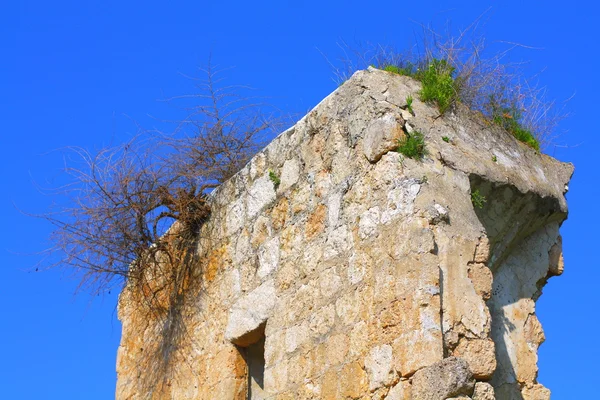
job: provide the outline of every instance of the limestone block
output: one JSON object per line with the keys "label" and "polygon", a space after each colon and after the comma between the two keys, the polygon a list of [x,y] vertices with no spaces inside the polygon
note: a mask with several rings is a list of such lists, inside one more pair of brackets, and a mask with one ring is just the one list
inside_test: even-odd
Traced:
{"label": "limestone block", "polygon": [[230,235],[239,230],[243,226],[245,222],[246,207],[243,196],[234,201],[227,211],[226,218],[226,234]]}
{"label": "limestone block", "polygon": [[530,386],[525,387],[522,391],[523,400],[550,400],[550,390],[546,388],[540,384],[535,384]]}
{"label": "limestone block", "polygon": [[252,343],[256,338],[251,335],[261,326],[265,324],[276,304],[277,298],[273,280],[269,280],[246,295],[238,300],[233,306],[230,312],[225,334],[225,338],[233,343],[242,346],[246,346]]}
{"label": "limestone block", "polygon": [[259,251],[258,257],[259,261],[259,266],[257,274],[260,278],[264,278],[272,272],[276,270],[279,265],[280,251],[280,242],[279,237],[275,237],[264,244]]}
{"label": "limestone block", "polygon": [[379,225],[380,220],[380,214],[379,207],[375,207],[371,208],[360,216],[359,227],[358,235],[362,239],[366,239],[376,234],[378,223]]}
{"label": "limestone block", "polygon": [[343,225],[331,232],[328,237],[326,243],[324,255],[325,259],[329,259],[334,257],[350,249],[352,245],[352,238],[348,229],[347,225]]}
{"label": "limestone block", "polygon": [[247,198],[247,213],[249,218],[253,218],[267,205],[274,201],[276,197],[273,181],[272,183],[267,173],[256,180],[248,191]]}
{"label": "limestone block", "polygon": [[445,400],[451,397],[463,395],[469,396],[473,393],[475,382],[473,378],[467,362],[459,358],[453,357],[449,357],[431,366],[423,368],[418,371],[413,375],[412,382],[412,400]]}
{"label": "limestone block", "polygon": [[407,179],[395,182],[394,186],[387,194],[387,202],[386,209],[382,211],[381,219],[381,223],[388,224],[398,216],[412,213],[415,200],[421,188],[419,181],[415,179]]}
{"label": "limestone block", "polygon": [[345,365],[342,370],[340,378],[340,394],[346,398],[350,398],[354,399],[359,398],[366,393],[368,385],[368,379],[365,372],[359,363],[355,361]]}
{"label": "limestone block", "polygon": [[290,159],[285,162],[282,168],[280,180],[280,184],[278,189],[280,192],[284,192],[299,181],[298,180],[300,175],[300,165],[298,159]]}
{"label": "limestone block", "polygon": [[491,271],[485,264],[481,263],[471,263],[468,267],[468,275],[470,279],[477,294],[483,298],[484,300],[488,300],[491,296],[492,287],[493,281],[493,276]]}
{"label": "limestone block", "polygon": [[470,368],[473,374],[476,379],[489,379],[496,369],[495,346],[493,340],[483,339],[471,339],[463,338],[456,349],[454,350],[453,355],[461,358],[468,362]]}
{"label": "limestone block", "polygon": [[494,389],[490,383],[484,382],[476,382],[474,392],[471,399],[476,400],[495,400],[496,398],[494,394]]}
{"label": "limestone block", "polygon": [[307,324],[303,323],[304,324],[294,326],[287,329],[285,337],[286,350],[289,354],[294,351],[308,340],[309,332]]}
{"label": "limestone block", "polygon": [[411,386],[409,380],[401,380],[394,386],[390,390],[384,400],[411,400]]}
{"label": "limestone block", "polygon": [[394,377],[393,364],[392,347],[386,344],[372,348],[364,362],[365,368],[369,376],[369,390],[374,391],[379,388],[390,384]]}
{"label": "limestone block", "polygon": [[379,161],[382,155],[398,147],[398,143],[405,135],[403,131],[404,120],[401,117],[388,114],[371,121],[364,134],[363,145],[363,151],[368,160],[373,163]]}

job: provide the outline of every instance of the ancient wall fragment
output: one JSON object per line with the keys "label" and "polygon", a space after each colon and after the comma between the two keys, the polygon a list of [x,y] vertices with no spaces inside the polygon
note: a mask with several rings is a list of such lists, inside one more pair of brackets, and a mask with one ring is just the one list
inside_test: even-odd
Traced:
{"label": "ancient wall fragment", "polygon": [[[249,391],[247,346],[264,339],[264,372],[261,389],[268,399],[447,399],[546,399],[548,391],[537,382],[537,348],[545,338],[535,314],[535,302],[546,279],[563,271],[559,227],[567,212],[564,189],[573,167],[539,154],[462,108],[441,118],[435,108],[418,100],[419,83],[409,78],[371,69],[359,72],[253,158],[247,166],[211,194],[212,215],[200,231],[197,268],[198,292],[183,307],[184,340],[178,341],[170,363],[168,384],[156,390],[141,365],[145,344],[155,340],[156,322],[141,317],[128,288],[120,297],[119,316],[123,323],[123,338],[119,349],[117,399],[245,399]],[[413,160],[395,152],[395,141],[406,133],[407,125],[425,134],[428,154],[423,160]],[[478,190],[488,199],[482,210],[472,205],[471,191]],[[405,112],[407,96],[412,95],[414,115]],[[277,188],[268,175],[271,171],[281,178]],[[453,138],[449,144],[441,139],[444,135]]]}

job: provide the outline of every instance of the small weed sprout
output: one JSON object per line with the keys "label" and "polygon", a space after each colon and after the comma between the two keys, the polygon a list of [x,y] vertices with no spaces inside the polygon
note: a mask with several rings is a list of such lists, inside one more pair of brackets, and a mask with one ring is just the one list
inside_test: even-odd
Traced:
{"label": "small weed sprout", "polygon": [[414,111],[412,107],[413,99],[412,95],[409,95],[406,99],[407,106],[406,107],[409,112],[413,115],[414,115]]}
{"label": "small weed sprout", "polygon": [[497,162],[497,158],[494,154],[492,157],[492,161],[495,162]]}
{"label": "small weed sprout", "polygon": [[277,175],[273,170],[269,170],[269,177],[273,184],[276,191],[280,185],[281,181],[279,177]]}
{"label": "small weed sprout", "polygon": [[399,141],[397,151],[405,156],[409,158],[416,159],[421,159],[425,156],[426,152],[426,148],[423,134],[415,130],[414,132],[405,136],[405,138]]}
{"label": "small weed sprout", "polygon": [[487,201],[485,197],[480,193],[478,189],[477,189],[471,193],[471,198],[472,204],[476,207],[480,209],[482,209]]}
{"label": "small weed sprout", "polygon": [[450,138],[447,136],[443,136],[442,139],[444,142],[448,143],[450,142]]}

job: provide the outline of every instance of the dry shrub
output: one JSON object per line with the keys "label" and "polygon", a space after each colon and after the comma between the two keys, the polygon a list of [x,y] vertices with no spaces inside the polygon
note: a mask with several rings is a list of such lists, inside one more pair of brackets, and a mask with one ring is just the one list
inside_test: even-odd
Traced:
{"label": "dry shrub", "polygon": [[210,214],[209,192],[236,173],[262,147],[264,140],[280,128],[279,121],[252,98],[241,96],[243,87],[223,86],[218,72],[210,67],[204,71],[207,79],[194,79],[196,91],[192,94],[167,99],[185,112],[185,116],[175,122],[174,132],[143,131],[124,144],[106,148],[94,153],[81,148],[69,148],[65,171],[71,182],[51,192],[57,196],[68,199],[68,205],[40,216],[55,226],[51,238],[54,245],[49,251],[49,266],[66,268],[81,278],[80,287],[97,294],[113,289],[125,289],[125,318],[137,318],[124,328],[123,341],[132,345],[131,352],[136,352],[139,391],[152,393],[152,397],[160,399],[177,373],[171,367],[175,358],[184,363],[187,356],[177,351],[191,338],[186,331],[186,317],[202,294],[201,276],[204,263],[198,253],[199,234],[203,223]]}

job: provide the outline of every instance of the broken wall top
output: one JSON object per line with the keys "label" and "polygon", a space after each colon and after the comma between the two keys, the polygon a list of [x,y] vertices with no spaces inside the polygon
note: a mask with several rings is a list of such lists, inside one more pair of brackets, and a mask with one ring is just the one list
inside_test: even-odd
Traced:
{"label": "broken wall top", "polygon": [[[245,398],[248,392],[248,365],[243,348],[264,336],[264,398],[355,398],[374,395],[391,399],[441,399],[462,395],[478,398],[476,392],[496,391],[497,398],[543,398],[548,390],[537,383],[537,348],[544,337],[535,315],[535,302],[546,279],[563,270],[558,229],[568,212],[564,195],[574,167],[538,153],[482,117],[462,108],[441,117],[435,107],[418,101],[419,83],[412,79],[371,68],[355,74],[291,128],[280,134],[238,173],[210,194],[212,213],[200,232],[197,277],[201,289],[186,303],[181,320],[188,334],[172,346],[178,350],[169,370],[169,386],[154,389],[142,364],[159,323],[145,320],[137,311],[126,288],[118,304],[124,332],[119,350],[117,398]],[[397,154],[398,140],[416,130],[424,134],[428,154],[420,161]],[[487,199],[482,209],[474,207],[470,194],[476,189]],[[438,380],[454,371],[459,375],[451,383]],[[405,100],[413,96],[412,115]]]}

